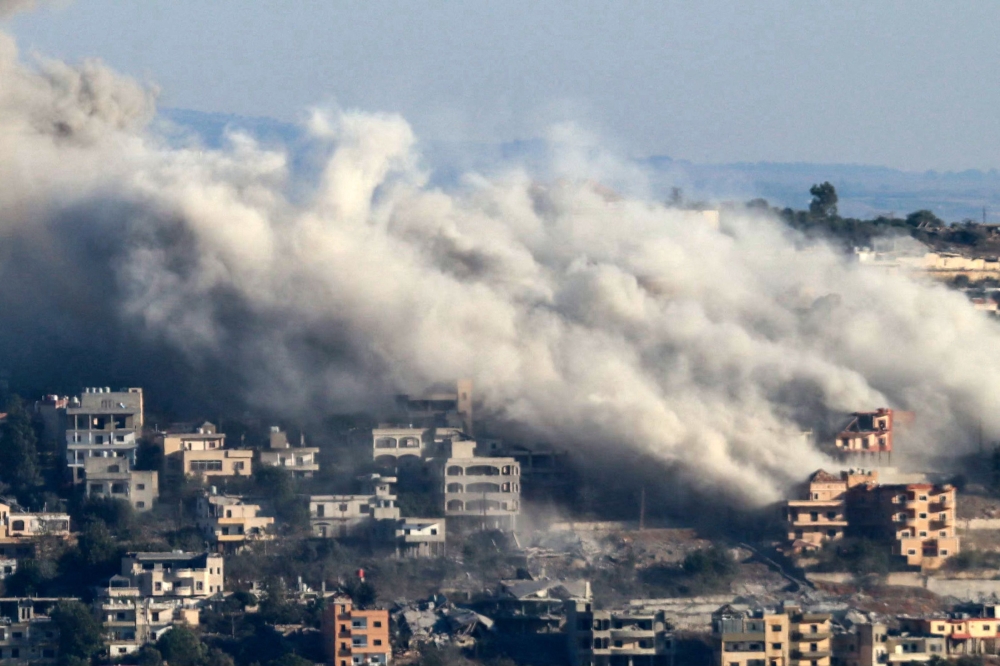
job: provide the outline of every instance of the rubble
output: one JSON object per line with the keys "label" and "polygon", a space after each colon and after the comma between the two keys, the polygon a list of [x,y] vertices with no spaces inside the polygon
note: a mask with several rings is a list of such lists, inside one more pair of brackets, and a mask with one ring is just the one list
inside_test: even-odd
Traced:
{"label": "rubble", "polygon": [[434,595],[428,599],[407,604],[397,604],[391,615],[398,628],[403,643],[409,648],[430,644],[440,647],[448,646],[469,647],[475,644],[485,633],[493,630],[494,622],[489,618],[468,609],[455,606],[442,595]]}

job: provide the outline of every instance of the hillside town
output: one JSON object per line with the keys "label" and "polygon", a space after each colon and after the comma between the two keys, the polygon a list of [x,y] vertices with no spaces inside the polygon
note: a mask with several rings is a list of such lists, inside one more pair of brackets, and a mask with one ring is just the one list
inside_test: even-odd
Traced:
{"label": "hillside town", "polygon": [[[233,421],[238,437],[207,421],[165,425],[150,422],[143,389],[86,388],[76,397],[45,396],[32,403],[16,400],[2,417],[4,498],[0,507],[0,664],[153,664],[454,664],[477,663],[588,666],[710,664],[718,666],[859,666],[987,659],[1000,655],[1000,502],[965,479],[899,471],[909,432],[919,427],[919,415],[886,408],[849,414],[824,443],[832,468],[814,471],[783,503],[753,517],[758,538],[708,531],[646,510],[644,495],[633,519],[573,513],[582,486],[569,451],[476,435],[490,424],[477,422],[472,382],[460,379],[452,389],[396,397],[394,411],[365,430],[353,423],[339,447],[310,446],[305,433]],[[34,479],[24,484],[15,447],[35,460]],[[537,508],[563,507],[541,519]],[[983,516],[970,517],[967,499]]]}

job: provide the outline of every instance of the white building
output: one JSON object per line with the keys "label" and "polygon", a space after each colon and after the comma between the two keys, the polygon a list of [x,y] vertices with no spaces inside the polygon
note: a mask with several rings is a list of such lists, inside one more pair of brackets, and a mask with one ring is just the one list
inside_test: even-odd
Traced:
{"label": "white building", "polygon": [[498,529],[514,530],[520,510],[520,464],[512,457],[481,457],[476,455],[476,442],[472,440],[452,440],[447,443],[448,457],[439,462],[437,469],[442,487],[445,514],[447,518]]}
{"label": "white building", "polygon": [[366,493],[359,495],[316,495],[310,497],[310,520],[313,536],[321,538],[335,538],[346,537],[363,531],[369,534],[386,528],[386,521],[397,521],[401,515],[396,504],[396,496],[392,491],[392,484],[396,483],[396,477],[383,477],[377,474],[365,478]]}
{"label": "white building", "polygon": [[319,468],[317,456],[320,448],[304,446],[304,438],[299,447],[291,447],[288,441],[286,433],[282,432],[278,426],[272,426],[269,441],[269,449],[260,452],[260,463],[264,465],[281,467],[289,471],[297,478],[310,478]]}
{"label": "white building", "polygon": [[395,532],[397,555],[403,557],[437,557],[446,555],[446,524],[444,518],[402,518],[397,521]]}
{"label": "white building", "polygon": [[128,388],[113,392],[108,388],[88,388],[80,397],[71,399],[66,410],[67,426],[66,434],[67,464],[71,470],[74,483],[83,479],[85,459],[89,457],[127,457],[134,465],[136,452],[143,425],[143,397],[141,388]]}

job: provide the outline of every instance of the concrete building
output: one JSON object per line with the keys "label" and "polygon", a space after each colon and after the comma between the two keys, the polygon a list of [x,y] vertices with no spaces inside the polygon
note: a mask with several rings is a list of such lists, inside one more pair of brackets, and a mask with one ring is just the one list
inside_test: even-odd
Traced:
{"label": "concrete building", "polygon": [[835,476],[823,470],[819,470],[810,477],[803,499],[787,501],[785,507],[785,516],[787,527],[787,537],[794,550],[817,548],[825,543],[843,538],[848,527],[847,512],[848,493],[857,488],[877,484],[878,477],[876,472],[856,471],[843,472],[840,476]]}
{"label": "concrete building", "polygon": [[[911,638],[936,639],[944,649],[938,650],[936,642],[926,643],[928,653],[940,656],[954,657],[984,655],[995,655],[1000,653],[1000,621],[995,612],[977,617],[964,613],[958,613],[929,617],[899,617],[900,632],[904,636]],[[890,642],[889,653],[894,652],[893,646]],[[906,654],[907,650],[899,650],[900,653]]]}
{"label": "concrete building", "polygon": [[454,392],[446,390],[434,391],[419,395],[402,394],[396,397],[397,407],[404,422],[427,427],[458,427],[471,436],[474,431],[473,406],[473,382],[468,379],[459,379]]}
{"label": "concrete building", "polygon": [[[46,512],[33,513],[23,511],[11,502],[0,504],[0,559],[5,561],[36,558],[39,541],[45,538],[67,539],[71,536],[69,514]],[[4,570],[12,565],[4,564]]]}
{"label": "concrete building", "polygon": [[894,413],[892,409],[881,408],[873,412],[857,412],[852,414],[851,420],[835,438],[835,449],[843,455],[855,455],[868,454],[872,456],[878,455],[879,459],[884,452],[890,461],[893,448],[893,437]]}
{"label": "concrete building", "polygon": [[511,457],[476,457],[476,442],[471,440],[450,440],[447,444],[447,457],[440,460],[437,469],[446,518],[486,528],[514,530],[520,510],[520,465]]}
{"label": "concrete building", "polygon": [[48,666],[56,663],[59,655],[59,632],[49,615],[51,609],[59,603],[71,599],[55,598],[0,598],[0,664],[7,666],[35,665]]}
{"label": "concrete building", "polygon": [[101,457],[93,457],[85,459],[84,470],[86,496],[93,498],[102,497],[119,499],[129,502],[136,511],[146,511],[152,508],[159,496],[158,481],[158,471],[133,471],[128,457],[105,458]]}
{"label": "concrete building", "polygon": [[440,557],[446,555],[446,523],[444,518],[399,518],[395,526],[396,554],[400,557]]}
{"label": "concrete building", "polygon": [[542,443],[531,446],[510,443],[499,440],[478,440],[477,454],[492,457],[511,457],[519,464],[521,480],[521,496],[530,499],[566,499],[571,495],[574,488],[574,477],[572,465],[567,452],[557,450],[548,444]]}
{"label": "concrete building", "polygon": [[550,579],[520,580],[501,580],[492,594],[476,602],[474,607],[476,611],[494,620],[496,631],[508,635],[551,634],[563,632],[568,609],[567,601],[589,602],[592,598],[589,580],[554,580]]}
{"label": "concrete building", "polygon": [[832,642],[833,650],[832,666],[877,666],[888,662],[888,627],[884,624],[876,623],[854,625],[849,632],[834,633]]}
{"label": "concrete building", "polygon": [[197,523],[207,540],[221,552],[238,550],[249,541],[273,540],[274,536],[271,532],[274,524],[274,518],[259,515],[261,509],[258,504],[245,503],[241,497],[228,495],[206,494],[197,499]]}
{"label": "concrete building", "polygon": [[832,618],[830,614],[802,612],[799,607],[786,605],[776,610],[754,609],[733,605],[725,605],[712,615],[712,637],[716,665],[724,666],[832,666]]}
{"label": "concrete building", "polygon": [[83,477],[85,459],[89,457],[127,457],[134,465],[136,452],[143,425],[143,396],[141,388],[130,388],[112,391],[108,388],[88,388],[79,397],[71,399],[66,410],[67,429],[66,434],[66,458],[74,483],[81,481]]}
{"label": "concrete building", "polygon": [[254,451],[247,449],[215,449],[213,450],[185,450],[180,452],[181,468],[186,476],[196,476],[205,479],[215,477],[252,476]]}
{"label": "concrete building", "polygon": [[365,493],[360,495],[314,495],[309,498],[310,522],[313,536],[321,538],[345,538],[349,536],[375,536],[387,540],[392,538],[400,515],[392,485],[398,480],[394,477],[385,477],[374,474],[364,478]]}
{"label": "concrete building", "polygon": [[372,431],[373,443],[373,460],[382,467],[391,468],[402,466],[414,465],[433,454],[434,434],[433,429],[423,428],[380,426]]}
{"label": "concrete building", "polygon": [[131,587],[139,588],[142,597],[165,597],[206,598],[223,592],[224,578],[224,561],[222,555],[205,553],[163,552],[145,552],[141,553],[130,553],[123,557],[121,575],[129,580]]}
{"label": "concrete building", "polygon": [[671,625],[667,622],[663,611],[594,610],[590,601],[583,599],[574,599],[566,602],[566,629],[571,665],[576,666],[673,666],[676,646]]}
{"label": "concrete building", "polygon": [[226,434],[218,433],[215,425],[206,421],[192,433],[161,433],[157,435],[156,440],[158,444],[162,449],[165,458],[169,458],[183,451],[200,451],[224,449]]}
{"label": "concrete building", "polygon": [[338,597],[332,600],[324,610],[322,626],[323,637],[328,663],[334,666],[376,665],[383,666],[390,663],[392,654],[389,630],[389,615],[387,610],[357,610],[349,598]]}
{"label": "concrete building", "polygon": [[319,448],[305,447],[303,441],[299,447],[291,447],[288,442],[287,435],[276,426],[272,426],[269,441],[269,449],[260,452],[260,463],[264,465],[281,467],[289,471],[297,478],[311,478],[319,468],[317,457],[319,452]]}
{"label": "concrete building", "polygon": [[158,597],[143,597],[139,588],[131,586],[131,580],[123,576],[113,576],[106,587],[100,589],[93,605],[94,614],[104,627],[109,656],[114,659],[136,652],[147,644],[153,643],[174,626],[180,624],[195,626],[199,623],[200,612],[198,608],[186,605],[186,600]]}

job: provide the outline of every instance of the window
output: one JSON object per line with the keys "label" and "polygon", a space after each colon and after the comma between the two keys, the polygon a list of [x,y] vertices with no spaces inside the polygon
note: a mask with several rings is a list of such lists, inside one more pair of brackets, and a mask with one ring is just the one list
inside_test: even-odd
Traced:
{"label": "window", "polygon": [[774,650],[780,650],[782,647],[782,643],[772,643],[771,647],[773,651]]}
{"label": "window", "polygon": [[914,549],[909,549],[907,552],[908,555],[914,555],[916,554],[916,550]]}
{"label": "window", "polygon": [[155,585],[155,591],[162,591],[162,582],[156,582]]}
{"label": "window", "polygon": [[381,646],[382,644],[382,640],[380,639],[374,639],[373,644],[376,646]]}
{"label": "window", "polygon": [[342,513],[347,511],[349,506],[345,503],[341,503],[339,506],[339,511]]}
{"label": "window", "polygon": [[136,504],[137,508],[145,508],[145,502],[143,501],[137,501]]}
{"label": "window", "polygon": [[239,470],[241,471],[245,469],[243,461],[238,461],[234,463],[234,468],[235,470]]}
{"label": "window", "polygon": [[196,588],[199,592],[204,590],[204,586],[203,582],[197,580],[196,584]]}
{"label": "window", "polygon": [[136,489],[137,487],[137,490],[141,491],[145,490],[145,484],[137,484]]}
{"label": "window", "polygon": [[368,638],[365,634],[360,636],[352,636],[352,647],[368,647]]}
{"label": "window", "polygon": [[925,531],[920,531],[919,533],[919,537],[927,537],[927,532]]}
{"label": "window", "polygon": [[949,555],[949,551],[945,549],[941,549],[940,551],[940,555],[945,556]]}
{"label": "window", "polygon": [[91,494],[103,494],[104,490],[104,485],[97,483],[93,483],[89,485]]}
{"label": "window", "polygon": [[382,622],[380,621],[375,621],[374,620],[373,625],[375,628],[381,628],[382,626]]}
{"label": "window", "polygon": [[780,632],[781,630],[781,625],[771,625],[771,631],[774,632]]}
{"label": "window", "polygon": [[23,520],[16,520],[11,522],[11,529],[17,531],[21,531],[25,530],[25,524]]}
{"label": "window", "polygon": [[927,501],[927,495],[919,495],[918,499],[921,501]]}

